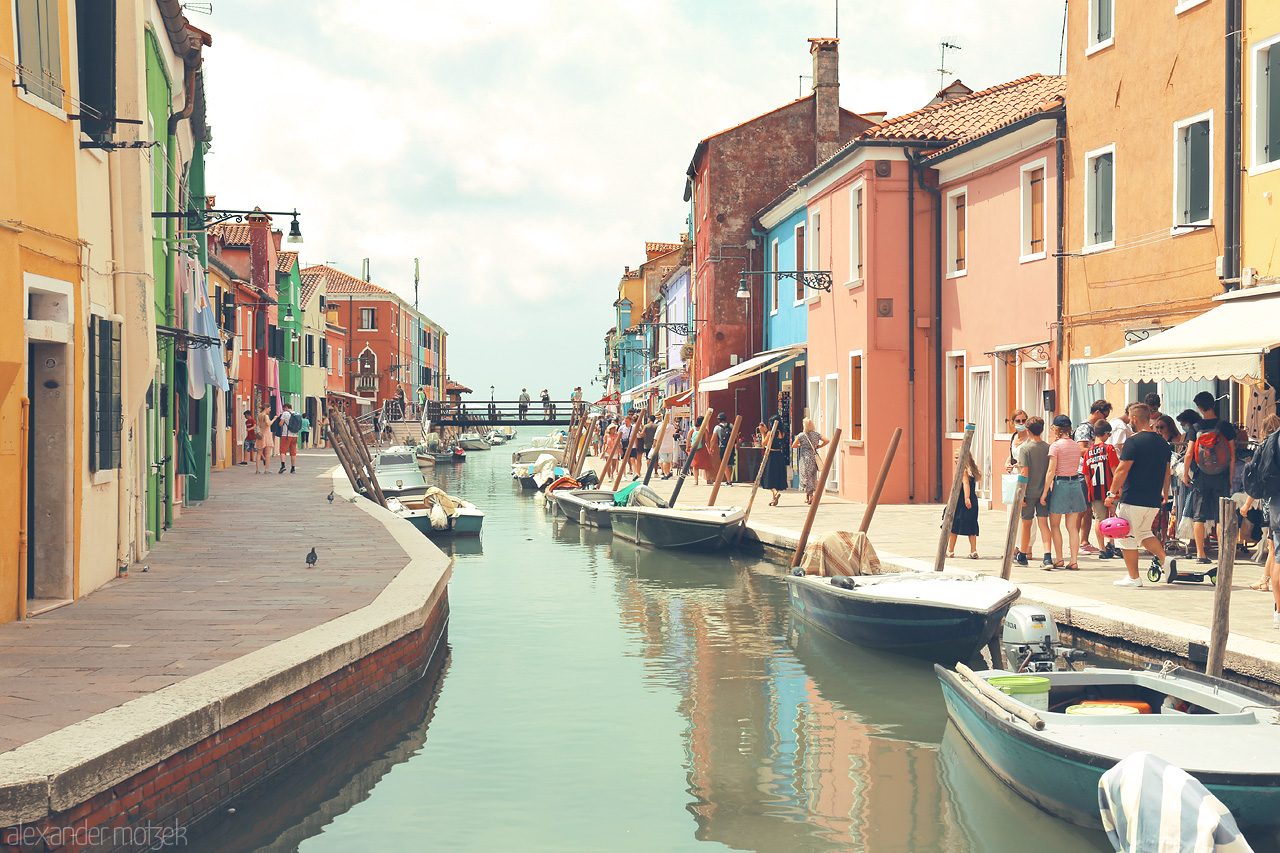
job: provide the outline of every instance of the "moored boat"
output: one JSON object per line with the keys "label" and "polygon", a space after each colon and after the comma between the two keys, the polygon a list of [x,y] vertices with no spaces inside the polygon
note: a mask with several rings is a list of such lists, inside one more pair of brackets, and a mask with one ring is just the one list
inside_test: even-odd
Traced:
{"label": "moored boat", "polygon": [[659,548],[680,548],[715,551],[732,546],[740,534],[747,514],[742,507],[724,506],[673,508],[648,487],[636,483],[616,492],[614,502],[625,501],[625,505],[615,505],[609,516],[614,535],[633,543]]}
{"label": "moored boat", "polygon": [[[1023,712],[1015,716],[985,696],[962,675],[935,665],[950,719],[992,772],[1021,796],[1048,812],[1080,826],[1100,828],[1099,782],[1103,774],[1123,758],[1138,751],[1147,751],[1188,772],[1221,801],[1242,825],[1280,826],[1280,811],[1274,807],[1280,787],[1280,721],[1274,697],[1253,689],[1177,667],[1164,669],[1150,663],[1145,670],[1091,669],[1080,672],[1036,673],[1048,681],[1047,710],[1037,710],[1014,695],[1003,699]],[[981,681],[1014,673],[994,670],[974,674]]]}
{"label": "moored boat", "polygon": [[559,489],[547,492],[548,498],[555,501],[558,511],[567,518],[582,525],[603,528],[611,528],[610,515],[614,507],[613,499],[615,494],[612,490],[570,489]]}
{"label": "moored boat", "polygon": [[420,500],[427,490],[428,485],[419,467],[415,449],[404,446],[395,446],[381,452],[374,458],[374,472],[379,487],[386,498],[394,497],[404,500]]}
{"label": "moored boat", "polygon": [[479,432],[467,432],[458,436],[457,443],[463,450],[474,451],[485,451],[489,450],[491,446]]}
{"label": "moored boat", "polygon": [[429,536],[479,536],[482,530],[484,515],[475,505],[465,499],[449,495],[437,487],[431,487],[420,500],[388,498],[388,509],[411,523],[421,532]]}
{"label": "moored boat", "polygon": [[554,448],[533,446],[512,451],[512,464],[529,464],[534,462],[542,455],[551,455],[557,464],[562,464],[564,460],[564,450],[560,448]]}
{"label": "moored boat", "polygon": [[824,577],[792,574],[787,577],[790,606],[801,617],[847,642],[950,664],[967,661],[998,632],[1005,614],[1020,595],[1018,588],[1008,581],[968,572],[907,572],[877,575]]}

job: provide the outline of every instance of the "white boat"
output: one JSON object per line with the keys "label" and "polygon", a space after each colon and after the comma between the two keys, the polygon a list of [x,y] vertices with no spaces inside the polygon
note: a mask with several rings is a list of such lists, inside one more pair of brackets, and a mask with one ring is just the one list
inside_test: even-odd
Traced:
{"label": "white boat", "polygon": [[563,464],[565,451],[561,448],[555,448],[535,446],[512,451],[512,464],[530,464],[536,462],[541,455],[551,455],[557,464]]}
{"label": "white boat", "polygon": [[491,446],[479,432],[469,432],[463,433],[458,437],[457,444],[465,450],[472,451],[480,451],[489,450]]}
{"label": "white boat", "polygon": [[637,544],[660,548],[677,548],[707,550],[720,550],[732,546],[740,534],[746,518],[745,508],[735,506],[721,506],[677,508],[668,507],[665,501],[648,487],[636,483],[615,493],[615,502],[625,499],[626,505],[614,507],[609,516],[614,535]]}
{"label": "white boat", "polygon": [[412,447],[396,446],[379,453],[374,460],[374,474],[380,489],[387,498],[394,497],[404,500],[420,500],[427,491],[428,485],[419,466],[416,451]]}

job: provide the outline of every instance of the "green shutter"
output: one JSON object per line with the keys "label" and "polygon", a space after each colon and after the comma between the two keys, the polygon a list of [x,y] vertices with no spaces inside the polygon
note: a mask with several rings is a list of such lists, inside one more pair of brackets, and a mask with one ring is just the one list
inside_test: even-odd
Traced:
{"label": "green shutter", "polygon": [[1209,219],[1211,167],[1210,132],[1209,122],[1205,120],[1185,128],[1186,137],[1187,185],[1186,191],[1187,205],[1185,224]]}
{"label": "green shutter", "polygon": [[105,467],[113,469],[119,468],[121,463],[121,449],[123,426],[121,385],[122,365],[122,323],[108,321],[99,325],[106,325],[108,350],[107,366],[109,370],[106,399],[107,421],[106,425],[107,441],[103,443]]}
{"label": "green shutter", "polygon": [[1266,70],[1266,142],[1264,146],[1263,162],[1272,162],[1280,159],[1280,44],[1268,48]]}
{"label": "green shutter", "polygon": [[89,318],[88,342],[89,346],[89,376],[88,383],[89,399],[88,428],[89,466],[91,471],[100,470],[99,447],[99,413],[101,405],[99,374],[99,365],[101,350],[99,339],[99,316],[91,314]]}
{"label": "green shutter", "polygon": [[1094,244],[1106,243],[1114,240],[1113,203],[1113,153],[1105,153],[1094,159],[1094,203],[1095,217]]}
{"label": "green shutter", "polygon": [[1100,43],[1112,37],[1112,0],[1096,0],[1097,24],[1097,35],[1095,43]]}

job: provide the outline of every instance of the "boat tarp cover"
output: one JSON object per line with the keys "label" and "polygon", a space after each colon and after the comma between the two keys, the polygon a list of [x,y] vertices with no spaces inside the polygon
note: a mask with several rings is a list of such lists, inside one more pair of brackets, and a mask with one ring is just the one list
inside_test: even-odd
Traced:
{"label": "boat tarp cover", "polygon": [[639,482],[628,485],[615,492],[613,501],[615,506],[643,506],[663,508],[667,507],[667,503],[652,489]]}
{"label": "boat tarp cover", "polygon": [[455,498],[449,495],[445,492],[437,487],[431,487],[425,492],[424,497],[426,501],[442,508],[450,516],[455,515],[461,503],[460,499]]}
{"label": "boat tarp cover", "polygon": [[1252,853],[1229,810],[1197,780],[1179,768],[1148,752],[1136,752],[1118,763],[1100,777],[1098,794],[1102,825],[1114,848],[1123,853]]}
{"label": "boat tarp cover", "polygon": [[808,544],[802,564],[805,574],[826,577],[841,575],[846,576],[856,576],[881,574],[881,565],[877,554],[865,532],[829,531],[822,534]]}

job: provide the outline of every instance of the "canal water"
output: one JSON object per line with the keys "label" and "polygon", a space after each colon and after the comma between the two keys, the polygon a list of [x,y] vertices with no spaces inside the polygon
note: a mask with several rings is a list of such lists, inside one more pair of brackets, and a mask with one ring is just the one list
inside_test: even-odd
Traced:
{"label": "canal water", "polygon": [[509,478],[509,448],[469,454],[465,465],[437,468],[440,485],[472,500],[487,513],[483,540],[456,543],[447,654],[419,686],[291,768],[193,839],[195,850],[339,851],[476,850],[557,851],[857,851],[907,853],[1032,850],[1048,853],[1112,850],[1104,835],[1051,818],[1003,787],[950,725],[930,664],[849,646],[790,617],[782,566],[756,557],[695,555],[641,549],[551,515],[541,495],[521,494]]}

